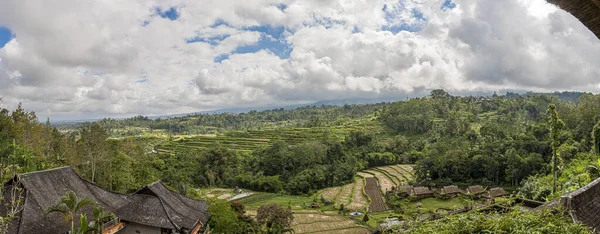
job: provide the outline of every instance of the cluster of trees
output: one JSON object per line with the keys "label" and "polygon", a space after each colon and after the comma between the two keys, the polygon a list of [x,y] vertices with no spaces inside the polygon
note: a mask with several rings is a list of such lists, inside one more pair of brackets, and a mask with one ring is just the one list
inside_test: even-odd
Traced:
{"label": "cluster of trees", "polygon": [[[562,101],[555,95],[530,93],[526,95],[510,94],[505,96],[487,97],[454,97],[441,90],[434,90],[429,97],[413,99],[405,102],[392,103],[381,113],[380,120],[398,134],[407,137],[397,140],[409,151],[397,152],[400,157],[412,161],[416,161],[416,175],[418,183],[434,186],[456,183],[494,185],[520,185],[522,181],[533,175],[544,175],[556,172],[557,179],[561,177],[568,163],[576,159],[594,163],[596,156],[591,153],[592,148],[598,148],[590,132],[600,119],[600,95],[578,93],[574,94],[563,93],[559,96],[569,97],[570,102]],[[564,186],[557,182],[557,192],[552,194],[560,194]],[[593,177],[592,173],[586,173],[587,177]],[[549,195],[546,191],[539,194]]]}

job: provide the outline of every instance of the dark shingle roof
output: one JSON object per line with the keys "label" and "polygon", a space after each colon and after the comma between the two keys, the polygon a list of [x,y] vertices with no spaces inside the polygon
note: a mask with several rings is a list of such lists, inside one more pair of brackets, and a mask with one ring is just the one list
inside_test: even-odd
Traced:
{"label": "dark shingle roof", "polygon": [[[159,181],[145,187],[132,195],[127,195],[115,193],[105,190],[82,178],[70,167],[62,167],[54,169],[18,175],[4,185],[5,201],[9,201],[11,197],[10,190],[15,185],[23,189],[21,195],[24,200],[22,209],[19,213],[19,218],[14,220],[9,226],[9,233],[24,234],[34,233],[43,234],[49,234],[64,233],[70,230],[70,225],[63,221],[59,214],[55,213],[44,216],[45,209],[54,204],[69,191],[73,191],[81,198],[88,198],[95,201],[106,210],[115,214],[124,221],[129,221],[157,227],[181,230],[182,228],[190,231],[199,223],[206,224],[210,216],[206,211],[208,207],[204,201],[195,200],[169,190]],[[92,217],[92,207],[87,207],[83,211],[88,217]],[[3,202],[0,206],[0,215],[6,215],[6,207]],[[77,226],[80,219],[75,219]]]}
{"label": "dark shingle roof", "polygon": [[[152,226],[162,225],[159,227],[172,228],[179,230],[183,229],[192,230],[199,222],[205,225],[210,216],[206,211],[208,207],[205,202],[189,198],[170,190],[162,182],[158,181],[147,186],[131,195],[132,202],[118,211],[118,215],[122,220],[134,222]],[[148,207],[151,204],[159,204]]]}
{"label": "dark shingle roof", "polygon": [[[9,188],[18,182],[23,189],[22,195],[24,200],[22,210],[18,218],[13,221],[10,228],[14,233],[24,234],[33,233],[47,234],[63,233],[70,230],[70,225],[63,221],[57,213],[54,213],[44,216],[46,209],[57,202],[68,191],[72,191],[82,198],[88,198],[93,200],[106,210],[113,213],[120,207],[128,203],[127,195],[113,193],[105,190],[83,179],[70,167],[62,167],[54,169],[17,175],[10,181],[5,184],[5,188]],[[91,208],[87,208],[82,211],[92,218],[91,212]],[[2,211],[2,216],[7,211]],[[77,224],[80,219],[76,219]]]}
{"label": "dark shingle roof", "polygon": [[578,19],[591,31],[600,39],[600,1],[596,0],[548,0],[548,2],[552,3],[557,5],[564,10],[570,13]]}
{"label": "dark shingle roof", "polygon": [[569,212],[575,222],[580,222],[595,229],[600,233],[600,177],[587,185],[581,188],[563,196],[559,199],[557,199]]}

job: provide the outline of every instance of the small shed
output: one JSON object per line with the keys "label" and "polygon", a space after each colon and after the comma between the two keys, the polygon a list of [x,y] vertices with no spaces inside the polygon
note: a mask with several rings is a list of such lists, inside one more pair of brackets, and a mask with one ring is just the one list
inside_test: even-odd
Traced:
{"label": "small shed", "polygon": [[414,187],[412,192],[410,195],[414,197],[421,198],[433,197],[434,195],[434,193],[427,187]]}
{"label": "small shed", "polygon": [[415,186],[409,185],[401,185],[403,186],[399,186],[398,190],[398,194],[407,194],[407,195],[411,193],[414,187]]}
{"label": "small shed", "polygon": [[457,186],[453,185],[449,186],[444,186],[441,190],[441,195],[448,196],[455,196],[461,192]]}
{"label": "small shed", "polygon": [[484,188],[480,185],[477,185],[473,186],[469,186],[467,189],[467,194],[470,195],[479,195],[484,193],[485,192]]}
{"label": "small shed", "polygon": [[498,188],[493,188],[488,191],[487,198],[494,198],[506,196],[508,193],[502,188],[496,187]]}

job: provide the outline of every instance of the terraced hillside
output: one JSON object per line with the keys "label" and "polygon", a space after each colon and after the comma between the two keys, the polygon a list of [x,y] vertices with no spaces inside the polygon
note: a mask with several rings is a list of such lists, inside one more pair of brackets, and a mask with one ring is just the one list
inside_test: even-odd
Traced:
{"label": "terraced hillside", "polygon": [[389,139],[393,134],[374,118],[369,118],[365,119],[352,119],[341,122],[340,125],[329,127],[297,128],[285,128],[254,130],[240,131],[232,131],[219,135],[203,135],[179,136],[170,141],[166,140],[155,145],[156,150],[163,153],[173,152],[179,149],[194,148],[206,148],[218,143],[228,148],[245,152],[250,152],[264,146],[267,146],[278,140],[284,141],[290,144],[294,144],[321,139],[326,135],[341,141],[350,131],[363,131],[375,134],[382,140]]}

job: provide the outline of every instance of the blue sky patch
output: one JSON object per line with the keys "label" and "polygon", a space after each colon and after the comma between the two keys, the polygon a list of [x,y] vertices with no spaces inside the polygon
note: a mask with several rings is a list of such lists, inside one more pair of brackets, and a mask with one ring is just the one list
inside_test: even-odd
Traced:
{"label": "blue sky patch", "polygon": [[214,21],[216,22],[214,23],[209,27],[213,28],[216,28],[222,25],[226,26],[230,26],[227,22],[222,19],[218,19]]}
{"label": "blue sky patch", "polygon": [[282,11],[286,11],[284,10],[287,9],[288,6],[282,3],[280,4],[275,5],[276,7]]}
{"label": "blue sky patch", "polygon": [[212,46],[216,46],[220,44],[220,42],[231,36],[232,35],[225,34],[227,35],[221,35],[210,37],[196,37],[188,39],[186,39],[186,43],[195,43],[199,42],[206,43],[210,44]]}
{"label": "blue sky patch", "polygon": [[216,63],[220,63],[221,61],[229,59],[229,54],[222,54],[214,58],[214,62]]}
{"label": "blue sky patch", "polygon": [[[411,23],[401,22],[400,23],[396,16],[402,12],[398,12],[398,10],[388,11],[388,7],[386,4],[382,10],[384,11],[387,25],[382,26],[382,30],[389,31],[396,34],[402,31],[417,32],[421,30],[427,21],[427,19],[421,11],[415,8],[411,10],[412,19],[416,19],[417,22]],[[402,8],[404,6],[399,3]]]}
{"label": "blue sky patch", "polygon": [[[290,54],[292,50],[291,46],[287,43],[286,36],[287,29],[283,26],[261,25],[254,26],[239,28],[241,30],[248,31],[259,32],[261,36],[258,42],[250,45],[238,46],[232,53],[222,54],[214,58],[215,62],[219,63],[224,60],[229,59],[230,54],[235,54],[255,53],[262,50],[266,50],[283,59],[289,58]],[[209,38],[205,37],[196,37],[185,40],[188,43],[192,43],[199,42],[208,43],[212,46],[216,46],[223,40],[231,35],[221,35]],[[210,27],[215,28],[223,25],[226,26],[231,27],[227,22],[221,19],[217,19]]]}
{"label": "blue sky patch", "polygon": [[180,16],[175,7],[171,7],[165,11],[163,11],[163,9],[158,8],[157,7],[156,12],[160,17],[164,18],[167,18],[173,21],[178,19],[179,17]]}
{"label": "blue sky patch", "polygon": [[0,48],[3,48],[9,41],[15,37],[15,36],[10,29],[4,27],[0,27]]}
{"label": "blue sky patch", "polygon": [[450,10],[455,8],[456,6],[456,4],[451,1],[453,0],[445,0],[443,4],[441,5],[441,9],[444,11],[448,10],[449,8]]}

